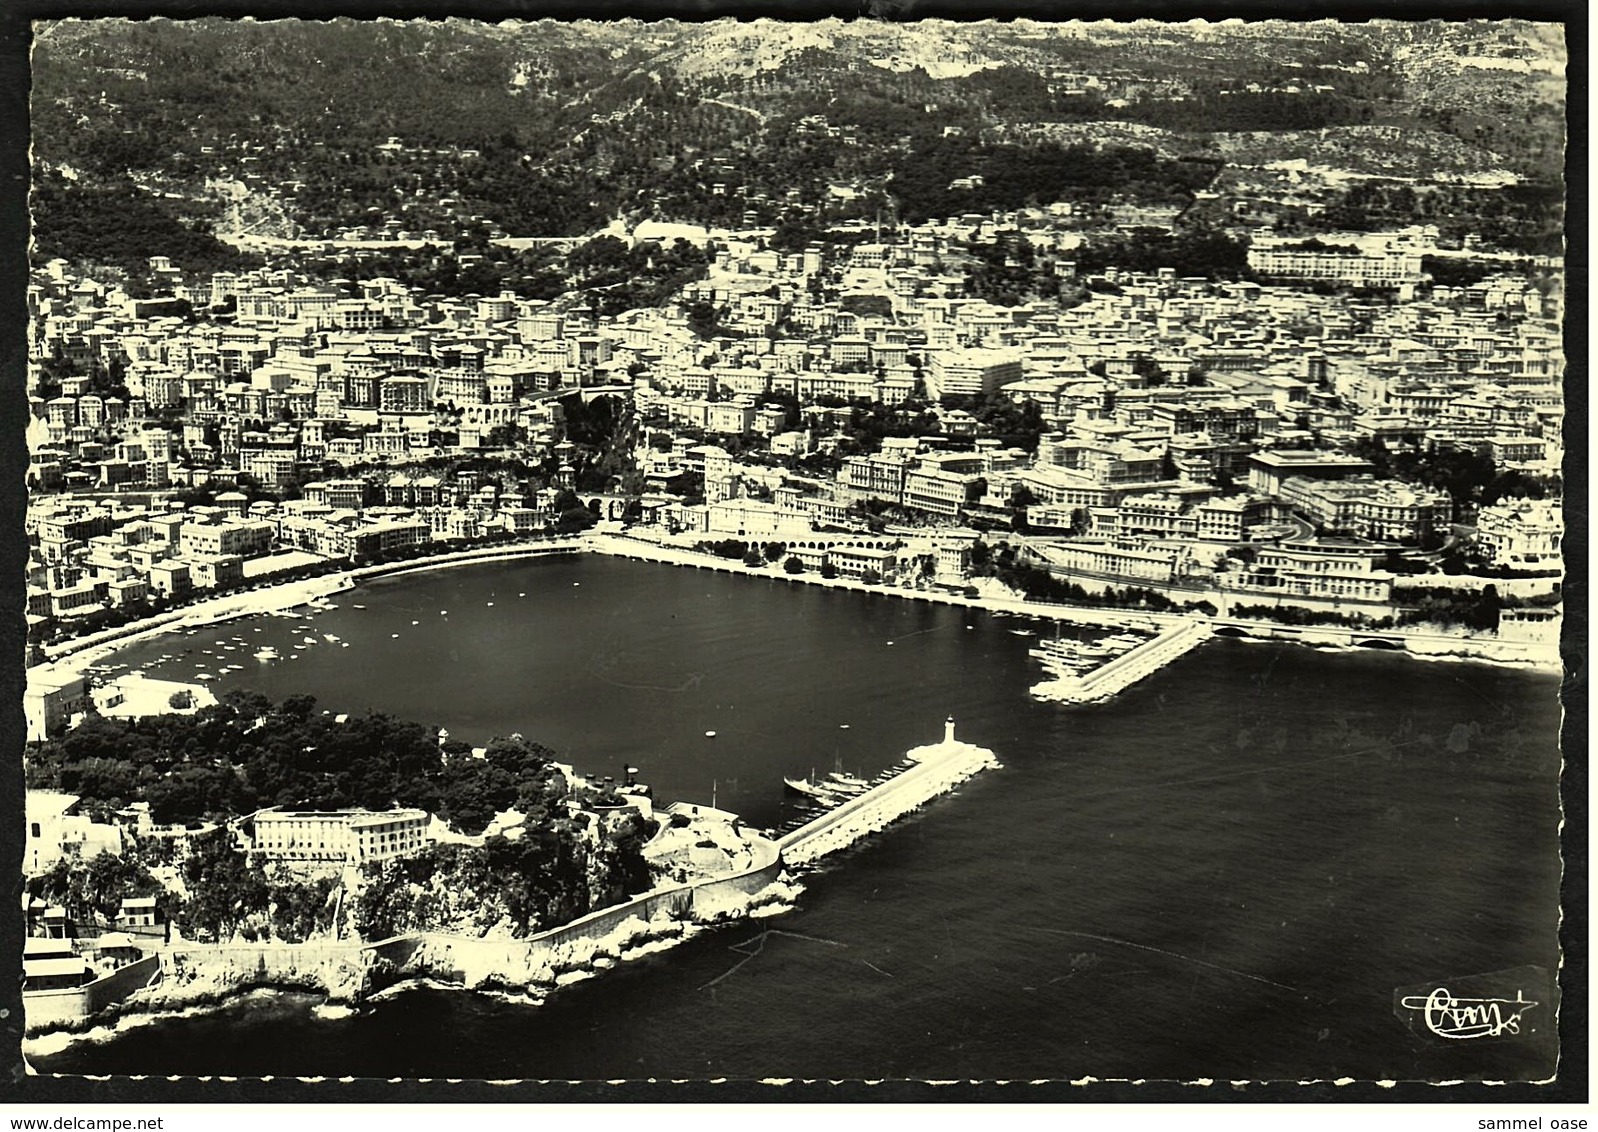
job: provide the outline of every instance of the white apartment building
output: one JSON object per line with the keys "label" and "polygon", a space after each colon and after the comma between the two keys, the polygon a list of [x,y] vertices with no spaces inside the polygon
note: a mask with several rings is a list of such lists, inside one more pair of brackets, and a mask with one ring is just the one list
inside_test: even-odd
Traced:
{"label": "white apartment building", "polygon": [[1062,573],[1084,573],[1108,577],[1156,582],[1169,582],[1175,577],[1178,552],[1170,549],[1148,549],[1120,546],[1109,542],[1074,541],[1047,544],[1042,551],[1052,569]]}
{"label": "white apartment building", "polygon": [[1219,576],[1225,586],[1232,589],[1289,596],[1379,602],[1391,601],[1394,576],[1375,569],[1374,559],[1365,555],[1329,553],[1322,551],[1262,547],[1256,559],[1245,572]]}
{"label": "white apartment building", "polygon": [[1490,554],[1492,563],[1497,566],[1543,568],[1559,565],[1562,561],[1561,545],[1564,527],[1559,501],[1515,499],[1479,509],[1476,542]]}
{"label": "white apartment building", "polygon": [[1422,252],[1415,248],[1390,246],[1382,250],[1330,241],[1288,239],[1255,236],[1247,256],[1249,267],[1261,275],[1296,280],[1334,282],[1358,287],[1391,288],[1418,281],[1422,275]]}
{"label": "white apartment building", "polygon": [[412,855],[427,846],[430,815],[420,809],[402,809],[378,813],[364,810],[312,811],[261,811],[253,816],[254,836],[250,843],[251,851],[270,861],[358,864]]}
{"label": "white apartment building", "polygon": [[974,349],[946,349],[933,352],[924,373],[929,396],[934,400],[947,396],[975,396],[993,393],[1005,384],[1022,380],[1024,376],[1020,354],[1009,351]]}
{"label": "white apartment building", "polygon": [[933,467],[919,467],[905,471],[902,500],[905,507],[951,517],[958,516],[979,494],[983,483],[982,476],[946,471]]}
{"label": "white apartment building", "polygon": [[223,523],[185,523],[179,534],[180,552],[185,556],[203,555],[208,556],[235,555],[248,558],[268,553],[275,533],[274,524],[264,521],[235,521]]}

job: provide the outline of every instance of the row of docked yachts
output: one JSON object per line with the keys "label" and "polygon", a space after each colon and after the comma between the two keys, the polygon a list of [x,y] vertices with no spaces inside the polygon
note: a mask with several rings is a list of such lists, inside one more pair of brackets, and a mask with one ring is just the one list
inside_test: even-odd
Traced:
{"label": "row of docked yachts", "polygon": [[814,769],[808,778],[783,777],[787,790],[804,798],[800,805],[803,809],[783,824],[780,832],[788,832],[809,822],[819,813],[830,810],[888,781],[913,764],[912,760],[904,759],[869,780],[837,770],[819,776]]}
{"label": "row of docked yachts", "polygon": [[1070,674],[1080,675],[1097,668],[1147,642],[1149,637],[1134,633],[1118,633],[1092,642],[1065,638],[1045,639],[1029,650],[1029,656],[1040,661],[1045,669],[1055,676]]}

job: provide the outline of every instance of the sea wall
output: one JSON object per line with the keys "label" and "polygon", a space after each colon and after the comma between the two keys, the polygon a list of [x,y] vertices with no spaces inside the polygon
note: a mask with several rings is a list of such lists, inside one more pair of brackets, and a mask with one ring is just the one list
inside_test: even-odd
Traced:
{"label": "sea wall", "polygon": [[106,645],[122,642],[133,643],[130,639],[148,634],[154,635],[159,631],[182,622],[193,612],[185,607],[125,625],[104,630],[76,639],[42,646],[42,652],[48,659],[56,659],[73,654],[99,649]]}
{"label": "sea wall", "polygon": [[566,973],[588,968],[596,960],[616,958],[637,943],[681,935],[687,922],[708,922],[745,913],[754,897],[780,877],[784,860],[775,841],[753,838],[753,863],[735,874],[652,891],[526,939],[483,939],[432,932],[409,935],[368,945],[359,942],[249,945],[181,945],[141,960],[85,987],[26,995],[26,1033],[76,1030],[104,1023],[124,1014],[173,1012],[218,1004],[257,989],[299,990],[322,994],[334,1002],[356,1002],[381,986],[404,978],[427,977],[475,988],[552,986]]}
{"label": "sea wall", "polygon": [[364,962],[357,943],[327,943],[201,946],[190,949],[175,949],[167,953],[162,982],[144,995],[154,1002],[165,998],[184,999],[213,990],[225,995],[258,986],[293,987],[321,991],[338,1001],[359,996]]}
{"label": "sea wall", "polygon": [[[180,946],[159,956],[162,976],[151,986],[134,992],[116,1009],[94,1020],[99,1024],[109,1015],[132,1013],[160,1013],[217,1004],[253,989],[305,990],[326,995],[332,1001],[356,1001],[365,990],[367,960],[357,943],[313,943],[303,944]],[[34,1029],[31,1009],[28,1028]]]}
{"label": "sea wall", "polygon": [[562,975],[587,968],[597,960],[619,958],[624,951],[643,942],[680,935],[688,922],[705,922],[741,914],[748,909],[751,899],[779,878],[784,860],[777,844],[761,837],[753,840],[754,860],[749,867],[728,876],[655,890],[556,928],[522,939],[484,939],[439,932],[423,932],[374,943],[368,949],[380,981],[425,977],[473,988],[524,988],[555,985]]}
{"label": "sea wall", "polygon": [[1168,629],[1153,639],[1080,676],[1067,675],[1035,685],[1031,694],[1043,699],[1065,702],[1084,702],[1108,699],[1209,639],[1213,632],[1208,622],[1196,619]]}
{"label": "sea wall", "polygon": [[1533,667],[1543,671],[1558,672],[1563,670],[1557,643],[1509,640],[1476,636],[1414,635],[1404,638],[1406,651],[1420,657],[1482,660]]}
{"label": "sea wall", "polygon": [[[1482,660],[1558,670],[1557,651],[1546,645],[1501,639],[1495,636],[1412,627],[1384,630],[1352,630],[1337,626],[1287,626],[1278,622],[1232,617],[1228,611],[1232,605],[1263,605],[1349,614],[1358,612],[1375,619],[1402,613],[1402,606],[1337,599],[1319,599],[1259,592],[1152,585],[1174,601],[1209,601],[1221,610],[1213,625],[1244,629],[1247,636],[1299,641],[1308,644],[1357,644],[1362,640],[1381,637],[1415,656]],[[585,535],[584,548],[595,553],[786,582],[866,593],[902,600],[978,609],[990,612],[1094,626],[1163,631],[1194,623],[1197,614],[1067,605],[988,595],[974,597],[950,591],[904,589],[841,578],[825,579],[814,573],[791,575],[773,566],[751,567],[737,561],[686,548],[662,545],[622,535]],[[1105,588],[1139,583],[1129,579],[1099,580]]]}
{"label": "sea wall", "polygon": [[43,653],[52,662],[82,667],[131,644],[177,629],[220,623],[255,614],[294,608],[328,596],[350,585],[345,573],[331,573],[269,586],[263,589],[232,592],[208,598],[138,621],[43,647]]}
{"label": "sea wall", "polygon": [[731,874],[655,890],[525,939],[485,939],[438,932],[415,933],[369,944],[323,942],[295,945],[180,945],[123,970],[95,987],[37,996],[38,1010],[29,1002],[27,1032],[80,1029],[131,1013],[162,1013],[215,1005],[256,989],[297,990],[319,993],[336,1002],[356,1002],[392,984],[425,977],[473,989],[527,989],[551,987],[599,966],[607,966],[643,944],[682,937],[691,926],[744,916],[785,891],[779,883],[789,854],[802,863],[850,845],[996,762],[990,751],[950,739],[909,752],[911,768],[777,841],[751,835],[751,863]]}
{"label": "sea wall", "polygon": [[914,749],[907,754],[913,765],[886,781],[824,813],[778,840],[784,862],[803,865],[850,846],[872,833],[879,832],[898,819],[988,767],[998,765],[990,750],[949,738],[940,743]]}
{"label": "sea wall", "polygon": [[510,561],[553,554],[572,554],[583,548],[577,538],[556,536],[472,550],[462,550],[425,558],[360,568],[349,571],[347,575],[351,586],[375,579],[476,564]]}
{"label": "sea wall", "polygon": [[31,1035],[44,1031],[69,1030],[82,1025],[94,1012],[89,1006],[84,988],[26,992],[23,997],[26,1034]]}
{"label": "sea wall", "polygon": [[[1087,625],[1158,630],[1185,621],[1188,615],[1140,610],[1065,605],[996,596],[873,585],[846,578],[825,579],[814,573],[791,575],[775,566],[754,567],[688,548],[663,545],[622,534],[585,534],[578,536],[533,536],[524,542],[446,552],[433,557],[354,569],[205,600],[128,625],[44,647],[44,655],[64,672],[78,673],[86,666],[136,642],[173,630],[294,608],[369,580],[455,566],[506,561],[552,553],[588,552],[749,576],[799,585],[813,585],[915,601]],[[1230,617],[1233,605],[1260,605],[1366,615],[1374,619],[1400,614],[1403,606],[1245,591],[1152,585],[1174,601],[1208,601],[1220,610],[1217,622],[1250,627],[1250,635],[1323,642],[1291,632],[1271,633],[1274,623]],[[1544,649],[1477,635],[1445,645],[1424,640],[1406,650],[1419,655],[1453,656],[1557,668]],[[1507,594],[1544,593],[1561,579],[1479,579],[1483,587],[1490,582]],[[1432,636],[1431,631],[1387,630],[1381,635],[1408,638]],[[1128,579],[1075,578],[1086,583],[1127,585]],[[52,673],[49,665],[29,671],[45,677]],[[1437,577],[1422,576],[1419,584],[1436,584]]]}
{"label": "sea wall", "polygon": [[29,1034],[44,1030],[71,1029],[82,1025],[99,1012],[122,1001],[148,983],[160,970],[160,961],[158,955],[148,955],[82,987],[58,990],[26,992],[24,996],[24,1010],[26,1030]]}
{"label": "sea wall", "polygon": [[1260,639],[1285,640],[1320,647],[1369,647],[1375,645],[1419,657],[1483,661],[1520,666],[1548,672],[1563,671],[1556,641],[1519,640],[1461,630],[1450,632],[1425,632],[1412,629],[1398,630],[1351,629],[1335,626],[1289,626],[1271,622],[1219,618],[1213,623],[1221,633]]}
{"label": "sea wall", "polygon": [[174,629],[210,625],[265,612],[278,612],[302,606],[345,590],[370,579],[461,565],[512,560],[554,553],[576,553],[583,543],[565,536],[533,537],[526,541],[472,549],[451,550],[430,557],[350,569],[269,585],[262,589],[237,591],[203,598],[152,617],[85,636],[44,646],[42,652],[50,662],[69,662],[79,668],[127,646]]}
{"label": "sea wall", "polygon": [[851,578],[824,578],[815,573],[789,574],[779,566],[750,567],[743,562],[685,548],[666,546],[618,535],[589,535],[584,544],[589,551],[613,556],[755,577],[797,585],[810,585],[889,597],[900,600],[952,606],[1089,625],[1120,627],[1159,628],[1182,621],[1184,615],[1141,610],[1083,607],[990,596],[973,597],[951,591],[910,589],[879,584],[873,586]]}

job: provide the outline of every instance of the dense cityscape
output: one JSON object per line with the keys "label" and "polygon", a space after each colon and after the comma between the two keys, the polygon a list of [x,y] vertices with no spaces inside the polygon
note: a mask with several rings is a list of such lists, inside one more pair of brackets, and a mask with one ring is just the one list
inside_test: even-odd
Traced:
{"label": "dense cityscape", "polygon": [[[848,534],[903,535],[902,545],[867,555],[772,555],[784,569],[833,570],[899,585],[967,582],[973,543],[1019,537],[1023,561],[1081,585],[1215,591],[1208,605],[1262,604],[1315,618],[1452,622],[1452,611],[1489,586],[1538,601],[1557,593],[1562,346],[1542,293],[1520,276],[1498,275],[1466,288],[1426,286],[1417,266],[1426,232],[1391,233],[1374,252],[1249,252],[1263,283],[1104,271],[1082,280],[1091,298],[1001,306],[965,294],[975,248],[1014,246],[1007,261],[1077,280],[1058,244],[1068,237],[1043,213],[958,218],[877,241],[776,253],[759,233],[663,233],[706,249],[706,273],[667,305],[601,319],[582,306],[499,297],[434,301],[381,279],[340,291],[280,272],[188,282],[157,258],[173,295],[141,302],[74,276],[56,261],[36,286],[30,533],[38,548],[28,608],[41,644],[194,596],[332,562],[377,562],[437,547],[584,529],[600,519],[703,542],[849,542]],[[1322,278],[1371,290],[1359,299],[1317,293],[1297,284]],[[603,234],[573,251],[620,255],[641,245]],[[629,236],[660,251],[662,237],[643,224]]]}
{"label": "dense cityscape", "polygon": [[[278,614],[308,633],[293,649],[349,646],[308,621],[370,580],[431,564],[591,555],[629,557],[1123,631],[1096,643],[1037,642],[1043,701],[1100,702],[1218,634],[1558,669],[1562,614],[1563,258],[1549,249],[1397,207],[1360,213],[1313,191],[1321,158],[1224,165],[1137,173],[1162,187],[984,199],[1004,163],[935,165],[936,146],[1013,144],[1018,127],[961,121],[904,137],[916,176],[838,175],[780,194],[746,175],[749,155],[710,146],[671,166],[670,191],[709,202],[704,208],[618,205],[582,231],[523,230],[426,187],[355,218],[291,209],[307,178],[262,174],[283,141],[266,133],[190,138],[229,220],[96,258],[64,219],[82,169],[45,161],[38,191],[50,199],[29,288],[26,975],[30,1032],[77,1028],[143,999],[151,1011],[223,1000],[254,981],[352,1001],[419,971],[465,969],[473,986],[556,984],[646,936],[638,925],[732,917],[771,900],[804,847],[863,836],[993,761],[949,730],[899,777],[789,781],[824,811],[795,830],[755,830],[705,797],[666,805],[635,774],[587,775],[530,737],[457,738],[410,721],[220,686],[245,667],[292,659],[245,637],[252,618]],[[1207,94],[1081,65],[1048,75],[1055,98],[1090,97],[1107,116]],[[359,160],[402,183],[483,157],[472,148],[396,132],[364,147]],[[1357,173],[1367,203],[1394,185],[1510,195],[1532,177],[1456,166],[1425,177]],[[211,659],[181,679],[118,663],[118,650],[167,635]],[[796,101],[792,143],[848,150],[862,128]],[[510,960],[473,950],[553,937],[545,952]],[[365,968],[341,947],[409,939]],[[1092,152],[1102,158],[1138,138],[1124,123]],[[1288,98],[1288,86],[1239,85],[1235,98]]]}

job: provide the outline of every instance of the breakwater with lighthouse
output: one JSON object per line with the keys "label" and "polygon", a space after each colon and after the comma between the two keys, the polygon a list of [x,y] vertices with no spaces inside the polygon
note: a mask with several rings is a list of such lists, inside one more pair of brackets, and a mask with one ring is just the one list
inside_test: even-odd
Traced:
{"label": "breakwater with lighthouse", "polygon": [[[388,981],[423,978],[473,989],[525,991],[558,986],[584,974],[660,950],[693,935],[694,928],[793,909],[790,867],[807,865],[857,843],[949,791],[982,770],[1000,765],[992,751],[955,738],[955,720],[948,718],[941,741],[909,750],[900,764],[869,787],[775,839],[756,833],[745,834],[750,850],[748,864],[734,872],[658,888],[565,925],[525,939],[480,939],[435,932],[415,933],[369,945],[365,950],[379,976]],[[701,807],[679,803],[674,809],[703,816]]]}
{"label": "breakwater with lighthouse", "polygon": [[787,865],[801,865],[846,848],[954,788],[982,770],[1000,765],[992,751],[955,738],[955,720],[951,717],[945,721],[943,740],[908,751],[901,765],[862,792],[842,798],[837,804],[783,835],[776,843]]}

